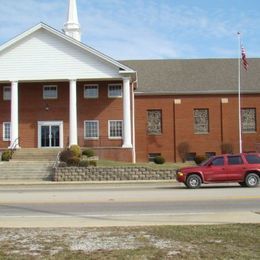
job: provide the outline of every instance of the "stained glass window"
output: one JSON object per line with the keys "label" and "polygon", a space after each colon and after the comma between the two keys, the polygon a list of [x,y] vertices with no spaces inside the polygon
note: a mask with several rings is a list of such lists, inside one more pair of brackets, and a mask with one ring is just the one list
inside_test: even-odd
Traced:
{"label": "stained glass window", "polygon": [[147,133],[150,135],[158,135],[162,134],[162,111],[160,110],[148,110],[148,118]]}
{"label": "stained glass window", "polygon": [[194,127],[195,133],[208,133],[209,131],[209,113],[208,109],[194,109]]}
{"label": "stained glass window", "polygon": [[254,108],[244,108],[242,109],[241,110],[241,116],[242,132],[256,132],[256,109]]}

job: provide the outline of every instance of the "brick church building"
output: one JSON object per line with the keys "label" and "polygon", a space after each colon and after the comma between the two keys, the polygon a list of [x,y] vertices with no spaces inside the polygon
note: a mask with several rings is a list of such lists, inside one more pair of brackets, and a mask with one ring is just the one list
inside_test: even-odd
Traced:
{"label": "brick church building", "polygon": [[[70,0],[68,19],[62,33],[43,23],[39,24],[0,46],[0,149],[14,147],[22,149],[31,148],[47,149],[54,148],[61,149],[74,144],[84,147],[92,147],[101,158],[115,160],[137,162],[147,161],[160,153],[168,161],[180,161],[180,156],[178,151],[181,144],[188,144],[190,156],[220,154],[222,144],[230,144],[235,152],[239,152],[238,87],[238,61],[233,59],[167,60],[139,60],[117,61],[80,42],[80,31],[75,0]],[[248,71],[241,70],[241,120],[243,151],[256,151],[260,147],[260,59],[249,59],[250,67]]]}

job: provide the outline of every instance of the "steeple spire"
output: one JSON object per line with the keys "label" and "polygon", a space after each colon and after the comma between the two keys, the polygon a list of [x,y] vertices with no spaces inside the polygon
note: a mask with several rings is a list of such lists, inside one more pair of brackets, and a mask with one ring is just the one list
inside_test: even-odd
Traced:
{"label": "steeple spire", "polygon": [[77,9],[77,5],[76,0],[69,0],[69,6],[67,22],[64,25],[63,32],[64,30],[65,34],[79,41],[81,40],[81,35],[80,26],[78,18]]}

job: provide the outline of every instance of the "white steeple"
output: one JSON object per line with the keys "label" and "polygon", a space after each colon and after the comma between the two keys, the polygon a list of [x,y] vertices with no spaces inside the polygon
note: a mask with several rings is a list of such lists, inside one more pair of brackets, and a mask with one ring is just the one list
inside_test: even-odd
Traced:
{"label": "white steeple", "polygon": [[78,18],[77,9],[77,5],[76,0],[69,0],[69,6],[67,22],[64,25],[63,32],[64,30],[65,34],[79,41],[81,40],[81,35],[80,26]]}

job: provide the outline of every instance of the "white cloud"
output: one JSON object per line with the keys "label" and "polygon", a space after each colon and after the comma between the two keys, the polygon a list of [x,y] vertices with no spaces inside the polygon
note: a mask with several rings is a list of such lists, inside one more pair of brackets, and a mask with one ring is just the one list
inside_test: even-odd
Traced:
{"label": "white cloud", "polygon": [[[134,0],[130,1],[114,0],[104,0],[94,1],[78,0],[79,16],[83,33],[83,41],[89,45],[107,54],[119,59],[135,58],[162,58],[193,57],[227,55],[233,55],[232,45],[235,38],[234,33],[238,30],[243,31],[247,36],[248,41],[252,41],[258,32],[260,21],[256,10],[238,12],[235,8],[229,10],[217,8],[209,10],[200,6],[196,8],[196,2],[191,6],[187,6],[184,1],[177,5],[178,1]],[[61,0],[24,0],[20,1],[12,0],[0,0],[0,21],[1,25],[0,30],[0,43],[9,39],[41,21],[46,23],[60,30],[65,22],[67,12],[67,1]]]}

